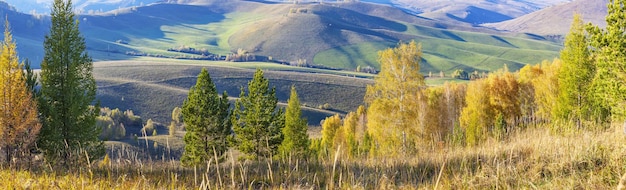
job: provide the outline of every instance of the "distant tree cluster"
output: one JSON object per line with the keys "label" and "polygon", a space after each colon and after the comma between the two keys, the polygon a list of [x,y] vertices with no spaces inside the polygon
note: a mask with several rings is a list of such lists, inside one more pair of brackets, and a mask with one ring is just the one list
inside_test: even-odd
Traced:
{"label": "distant tree cluster", "polygon": [[360,67],[362,66],[358,65],[355,71],[358,72],[374,74],[376,74],[379,72],[376,69],[370,66]]}
{"label": "distant tree cluster", "polygon": [[112,110],[106,106],[105,108],[101,108],[100,115],[96,119],[96,125],[102,129],[102,133],[100,134],[100,138],[104,140],[119,140],[125,138],[127,134],[127,128],[142,128],[142,119],[138,116],[134,115],[133,110],[127,110],[123,112],[116,108]]}
{"label": "distant tree cluster", "polygon": [[256,56],[255,55],[250,53],[246,50],[241,48],[239,48],[235,53],[227,55],[225,59],[225,61],[238,62],[243,62],[254,61],[256,60]]}
{"label": "distant tree cluster", "polygon": [[454,78],[464,80],[475,80],[483,78],[485,78],[489,75],[483,72],[482,74],[477,71],[475,71],[471,73],[469,73],[462,69],[458,69],[453,72],[451,76]]}
{"label": "distant tree cluster", "polygon": [[194,48],[183,45],[180,46],[175,48],[171,48],[167,49],[167,51],[176,52],[186,53],[199,55],[204,56],[220,57],[218,56],[220,55],[213,54],[211,53],[206,49],[205,48],[199,49]]}

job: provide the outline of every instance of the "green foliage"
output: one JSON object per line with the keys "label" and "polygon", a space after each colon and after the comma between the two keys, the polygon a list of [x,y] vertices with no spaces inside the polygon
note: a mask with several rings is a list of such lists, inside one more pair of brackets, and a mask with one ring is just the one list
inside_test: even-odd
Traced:
{"label": "green foliage", "polygon": [[571,120],[575,122],[580,129],[582,121],[589,121],[601,115],[595,115],[593,110],[601,109],[598,104],[593,104],[590,86],[595,72],[595,67],[588,48],[589,44],[584,30],[584,26],[579,14],[575,14],[569,34],[565,37],[565,46],[561,53],[560,57],[562,64],[558,76],[559,92],[555,108],[553,114],[554,121],[566,121]]}
{"label": "green foliage", "polygon": [[498,113],[495,118],[494,127],[494,132],[493,132],[496,139],[501,139],[504,137],[507,125],[503,115],[502,113]]}
{"label": "green foliage", "polygon": [[229,115],[230,104],[226,92],[220,96],[207,70],[203,68],[198,76],[196,84],[190,89],[189,94],[182,107],[182,114],[187,133],[184,135],[185,149],[181,161],[186,166],[196,166],[204,164],[212,158],[215,152],[218,157],[222,157],[229,147],[227,139],[231,132],[231,127]]}
{"label": "green foliage", "polygon": [[459,70],[455,70],[452,74],[452,77],[458,79],[468,80],[470,79],[469,74],[465,71],[461,69],[457,69]]}
{"label": "green foliage", "polygon": [[288,103],[285,113],[285,126],[282,130],[284,137],[279,149],[281,155],[286,157],[293,156],[298,157],[302,157],[306,156],[307,151],[309,147],[309,138],[307,133],[308,127],[306,119],[302,117],[299,98],[295,87],[296,86],[292,86],[291,91],[290,97]]}
{"label": "green foliage", "polygon": [[321,138],[317,138],[315,139],[310,139],[309,151],[310,155],[315,156],[320,159],[322,158],[321,153],[322,148],[321,145]]}
{"label": "green foliage", "polygon": [[240,99],[236,101],[232,116],[232,123],[235,134],[235,139],[238,150],[248,155],[250,159],[269,157],[277,153],[278,147],[283,140],[282,128],[285,126],[285,116],[283,111],[277,108],[278,101],[276,96],[275,88],[270,88],[269,84],[269,80],[265,78],[262,69],[257,69],[252,79],[248,84],[247,94],[243,87],[241,90]]}
{"label": "green foliage", "polygon": [[25,78],[27,86],[28,89],[30,90],[34,93],[36,93],[36,88],[39,84],[38,79],[38,75],[35,73],[33,71],[30,60],[26,58],[25,60],[24,58],[24,64]]}
{"label": "green foliage", "polygon": [[[623,121],[626,117],[626,69],[626,51],[623,50],[626,48],[626,17],[624,17],[626,10],[624,7],[626,3],[624,0],[610,0],[608,4],[608,14],[606,17],[606,28],[601,30],[599,26],[588,25],[586,29],[590,36],[591,56],[595,60],[596,71],[590,88],[593,90],[593,105],[598,104],[605,108],[608,108],[608,112],[615,121]],[[592,110],[593,115],[598,115],[601,120],[604,110]]]}
{"label": "green foliage", "polygon": [[78,22],[75,17],[71,1],[55,0],[52,6],[50,33],[45,37],[44,44],[45,53],[41,65],[41,85],[40,94],[38,98],[43,126],[39,138],[38,145],[43,151],[49,162],[60,163],[67,168],[71,165],[86,163],[85,152],[92,160],[104,156],[104,148],[103,143],[98,137],[102,131],[96,125],[96,118],[100,112],[99,105],[91,106],[96,100],[96,84],[92,73],[93,67],[91,57],[87,54],[85,41],[80,33]]}

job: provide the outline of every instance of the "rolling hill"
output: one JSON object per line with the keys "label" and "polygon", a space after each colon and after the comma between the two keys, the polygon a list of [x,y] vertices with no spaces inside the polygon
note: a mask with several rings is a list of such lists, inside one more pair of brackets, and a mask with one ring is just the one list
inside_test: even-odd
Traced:
{"label": "rolling hill", "polygon": [[[227,55],[242,49],[253,54],[287,62],[305,61],[309,64],[352,70],[359,66],[369,66],[377,68],[376,51],[393,46],[400,41],[416,40],[423,43],[425,64],[424,73],[442,71],[450,73],[457,69],[491,71],[500,68],[506,63],[511,69],[516,69],[526,64],[531,64],[556,57],[560,46],[539,36],[504,33],[484,28],[452,24],[416,16],[396,7],[380,4],[355,2],[351,3],[303,3],[299,4],[253,1],[202,0],[187,4],[152,4],[144,6],[126,8],[100,14],[88,15],[80,15],[81,29],[95,60],[109,60],[130,59],[123,54],[130,52],[139,52],[152,55],[176,57],[195,55],[167,51],[167,49],[183,46],[206,50],[217,55]],[[41,50],[41,36],[18,39],[18,46],[30,45],[29,50]],[[31,29],[36,33],[45,35],[47,18],[42,16],[40,20],[44,24]],[[22,51],[20,55],[34,59],[41,57],[42,53]],[[14,19],[10,16],[10,20],[17,25],[25,25],[22,20]],[[15,27],[15,33],[20,34],[28,31]]]}
{"label": "rolling hill", "polygon": [[[256,63],[246,66],[233,66],[225,62],[216,62],[209,64],[196,61],[173,61],[165,59],[150,59],[141,61],[123,61],[95,62],[94,67],[94,75],[98,86],[97,97],[104,107],[118,108],[122,110],[131,109],[145,120],[152,119],[158,122],[168,124],[171,120],[171,112],[174,107],[180,107],[187,96],[189,88],[195,84],[197,76],[202,68],[207,68],[219,92],[225,91],[234,101],[240,94],[241,87],[247,87],[247,83],[252,77],[256,68],[263,68],[266,76],[270,81],[270,85],[276,88],[276,94],[281,106],[285,106],[289,96],[291,85],[296,85],[303,108],[303,114],[308,120],[310,125],[319,125],[321,120],[335,114],[344,114],[355,109],[362,104],[366,85],[373,82],[369,79],[341,76],[333,74],[312,73],[305,68],[294,70],[287,66],[278,67],[265,63]],[[324,108],[325,103],[328,107]]]}
{"label": "rolling hill", "polygon": [[413,10],[419,16],[435,20],[460,24],[467,24],[474,25],[504,21],[519,17],[546,7],[566,2],[573,1],[571,0],[517,0],[515,1],[505,0],[421,0],[395,0],[391,3],[398,7],[402,7],[406,9]]}
{"label": "rolling hill", "polygon": [[497,23],[485,24],[484,26],[496,28],[497,29],[520,33],[531,33],[543,35],[565,35],[569,30],[574,13],[578,13],[581,14],[584,21],[593,23],[602,26],[602,27],[606,25],[604,18],[607,13],[607,1],[601,0],[576,0],[576,1],[564,4],[554,6],[507,21]]}
{"label": "rolling hill", "polygon": [[[12,28],[14,38],[17,42],[17,49],[21,58],[29,58],[34,64],[38,65],[42,59],[43,53],[43,48],[42,44],[46,30],[49,28],[50,22],[48,17],[31,15],[15,11],[15,8],[4,2],[0,1],[0,19],[4,20],[8,18],[11,24],[11,30]],[[0,25],[4,29],[4,21]]]}

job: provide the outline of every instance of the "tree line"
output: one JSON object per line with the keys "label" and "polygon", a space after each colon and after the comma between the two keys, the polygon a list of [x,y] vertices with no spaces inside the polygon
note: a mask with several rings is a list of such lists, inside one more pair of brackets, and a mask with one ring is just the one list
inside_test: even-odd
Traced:
{"label": "tree line", "polygon": [[184,138],[185,149],[181,159],[182,164],[188,166],[201,166],[216,157],[223,158],[226,151],[233,147],[245,154],[245,159],[265,159],[277,156],[305,156],[308,152],[308,146],[307,122],[302,116],[296,89],[292,86],[291,94],[286,109],[278,108],[275,88],[270,87],[269,80],[265,78],[262,70],[258,69],[249,83],[247,89],[242,88],[240,98],[231,106],[226,93],[219,94],[206,69],[202,69],[194,86],[190,89],[189,94],[182,107],[182,118],[186,131]]}
{"label": "tree line", "polygon": [[379,52],[381,71],[375,78],[375,84],[368,86],[365,98],[366,106],[346,116],[343,120],[338,116],[329,117],[322,124],[322,138],[318,141],[314,140],[312,147],[326,156],[341,148],[340,153],[350,156],[404,156],[430,150],[422,147],[439,147],[431,145],[444,144],[471,146],[484,142],[489,138],[500,140],[506,139],[511,133],[530,127],[550,127],[553,132],[560,133],[582,130],[604,129],[612,123],[620,123],[626,119],[626,68],[625,35],[624,1],[612,0],[608,5],[607,26],[604,30],[592,24],[584,24],[579,14],[575,15],[570,31],[566,38],[559,59],[526,66],[517,72],[511,72],[505,67],[488,75],[484,78],[471,81],[466,84],[447,83],[437,87],[425,86],[424,77],[420,72],[421,45],[413,41]]}
{"label": "tree line", "polygon": [[[189,129],[185,139],[187,146],[183,158],[201,151],[204,159],[210,159],[211,152],[221,156],[230,144],[251,158],[283,156],[287,153],[302,156],[316,156],[320,158],[330,158],[337,152],[350,158],[369,156],[404,156],[426,151],[423,147],[439,147],[426,145],[449,144],[471,146],[481,143],[490,138],[505,140],[510,134],[528,127],[549,127],[557,132],[603,128],[614,122],[622,122],[626,116],[625,102],[626,77],[624,49],[626,43],[624,31],[623,4],[618,0],[609,2],[608,26],[605,30],[591,24],[584,24],[579,15],[575,16],[559,59],[526,66],[516,72],[511,72],[506,67],[465,84],[449,83],[434,87],[426,85],[419,68],[422,54],[421,44],[411,41],[379,52],[380,73],[375,77],[375,83],[367,87],[364,106],[342,118],[338,115],[326,118],[322,123],[322,138],[310,140],[305,134],[306,128],[299,114],[290,114],[298,112],[297,95],[293,92],[286,112],[276,107],[275,93],[259,69],[231,111],[227,111],[229,106],[224,93],[220,99],[213,85],[205,87],[213,95],[193,95],[199,86],[192,88],[183,110],[184,123],[197,121],[200,113],[206,113],[204,126],[217,125],[211,128]],[[214,102],[206,107],[223,111],[198,111],[198,105],[192,97],[214,97],[211,101],[207,100],[199,102]],[[191,148],[190,144],[196,144],[190,138],[208,133],[220,136],[203,137],[202,148]],[[206,82],[211,82],[204,70],[199,76]],[[189,109],[189,104],[193,105],[193,111]]]}

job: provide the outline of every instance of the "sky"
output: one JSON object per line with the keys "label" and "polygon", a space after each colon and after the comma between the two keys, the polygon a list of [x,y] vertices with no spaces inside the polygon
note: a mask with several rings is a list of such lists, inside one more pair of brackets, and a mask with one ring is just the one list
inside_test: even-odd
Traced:
{"label": "sky", "polygon": [[[104,12],[120,8],[128,7],[133,6],[145,5],[156,2],[161,0],[73,0],[74,7],[80,11],[86,13],[90,10],[95,11],[102,11]],[[15,7],[18,11],[28,13],[49,14],[51,5],[54,0],[0,0],[0,1],[4,1]]]}

